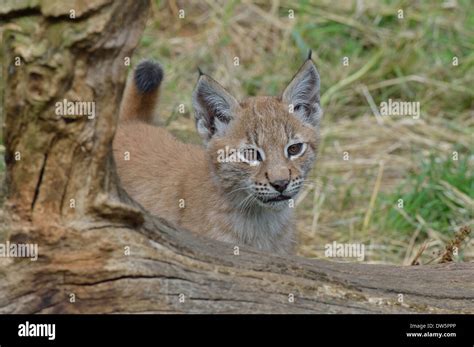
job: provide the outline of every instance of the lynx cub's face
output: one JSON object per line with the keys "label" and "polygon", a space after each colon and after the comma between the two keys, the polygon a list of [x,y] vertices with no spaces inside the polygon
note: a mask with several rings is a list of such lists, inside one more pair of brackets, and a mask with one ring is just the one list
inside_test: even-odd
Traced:
{"label": "lynx cub's face", "polygon": [[322,114],[319,102],[319,75],[312,61],[308,58],[280,97],[255,97],[239,102],[213,79],[206,75],[201,75],[194,92],[193,102],[196,113],[196,125],[207,146],[207,152],[214,179],[237,208],[250,211],[256,207],[277,210],[285,209],[299,192],[316,158],[319,122]]}

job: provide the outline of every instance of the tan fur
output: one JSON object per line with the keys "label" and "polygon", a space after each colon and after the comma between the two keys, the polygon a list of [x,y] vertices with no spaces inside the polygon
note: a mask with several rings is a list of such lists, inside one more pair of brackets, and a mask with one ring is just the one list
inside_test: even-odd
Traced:
{"label": "tan fur", "polygon": [[153,119],[155,108],[159,98],[159,88],[157,88],[153,91],[149,93],[143,93],[139,92],[131,77],[126,85],[124,93],[124,98],[121,103],[119,120],[123,121],[132,120],[139,120],[144,122],[151,123]]}
{"label": "tan fur", "polygon": [[[269,190],[269,182],[286,179],[295,184],[296,193],[311,168],[317,152],[318,137],[316,128],[289,114],[287,103],[276,97],[260,97],[250,98],[240,103],[233,111],[236,117],[223,136],[213,136],[204,147],[180,142],[164,129],[144,123],[136,111],[143,107],[135,97],[133,91],[124,98],[123,110],[130,110],[122,115],[114,141],[114,156],[122,183],[129,194],[149,211],[193,232],[236,245],[249,245],[263,250],[285,253],[291,252],[295,243],[292,219],[292,208],[287,206],[287,201],[269,204],[259,202],[253,197],[246,199],[249,189],[256,192],[258,188]],[[265,159],[257,166],[251,166],[245,163],[223,163],[217,160],[219,150],[227,147],[238,148],[242,143],[256,141],[265,154]],[[308,144],[305,154],[293,160],[284,157],[283,151],[289,139],[296,136]],[[129,160],[124,159],[129,151]]]}

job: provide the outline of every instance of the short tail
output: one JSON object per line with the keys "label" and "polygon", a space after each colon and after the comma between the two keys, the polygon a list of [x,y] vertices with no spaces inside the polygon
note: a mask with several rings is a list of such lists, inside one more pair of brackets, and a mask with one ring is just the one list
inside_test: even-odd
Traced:
{"label": "short tail", "polygon": [[153,122],[154,113],[159,97],[159,89],[163,76],[163,69],[157,62],[150,60],[146,60],[139,63],[133,73],[133,78],[129,78],[124,93],[120,108],[120,121],[133,120],[137,120],[149,123]]}

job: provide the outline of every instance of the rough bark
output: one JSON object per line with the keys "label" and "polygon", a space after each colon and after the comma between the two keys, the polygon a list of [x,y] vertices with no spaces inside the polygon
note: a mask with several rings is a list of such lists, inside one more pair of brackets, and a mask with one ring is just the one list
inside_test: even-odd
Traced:
{"label": "rough bark", "polygon": [[[405,267],[341,263],[272,255],[241,247],[239,255],[234,255],[234,246],[196,237],[149,214],[127,196],[120,187],[110,150],[117,119],[117,111],[127,71],[123,58],[130,56],[144,26],[148,3],[144,0],[109,1],[103,0],[78,1],[73,5],[66,6],[64,1],[7,1],[0,5],[3,39],[2,46],[2,96],[4,116],[4,141],[6,149],[6,194],[0,233],[0,241],[38,243],[40,256],[36,263],[26,259],[0,258],[0,313],[142,313],[147,312],[220,313],[362,313],[431,312],[435,313],[474,312],[474,265],[469,263],[455,263],[426,266]],[[55,102],[63,99],[96,102],[96,118],[58,116],[55,112]],[[70,18],[71,10],[75,10],[75,19]],[[399,302],[399,294],[403,294],[403,303]],[[21,65],[14,65],[19,56]]]}

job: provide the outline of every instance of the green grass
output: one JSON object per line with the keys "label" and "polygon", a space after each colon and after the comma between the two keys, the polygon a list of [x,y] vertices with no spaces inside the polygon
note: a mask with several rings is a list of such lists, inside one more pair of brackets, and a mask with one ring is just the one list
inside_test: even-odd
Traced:
{"label": "green grass", "polygon": [[[474,212],[472,203],[474,198],[474,171],[465,155],[461,160],[456,161],[451,158],[442,158],[432,155],[429,159],[422,161],[419,170],[409,173],[407,178],[391,194],[382,194],[379,199],[378,224],[381,230],[393,231],[397,238],[405,238],[410,236],[420,222],[422,228],[419,236],[426,238],[430,229],[448,236],[457,231],[464,221],[473,220]],[[399,198],[403,200],[403,209],[398,206]]]}

